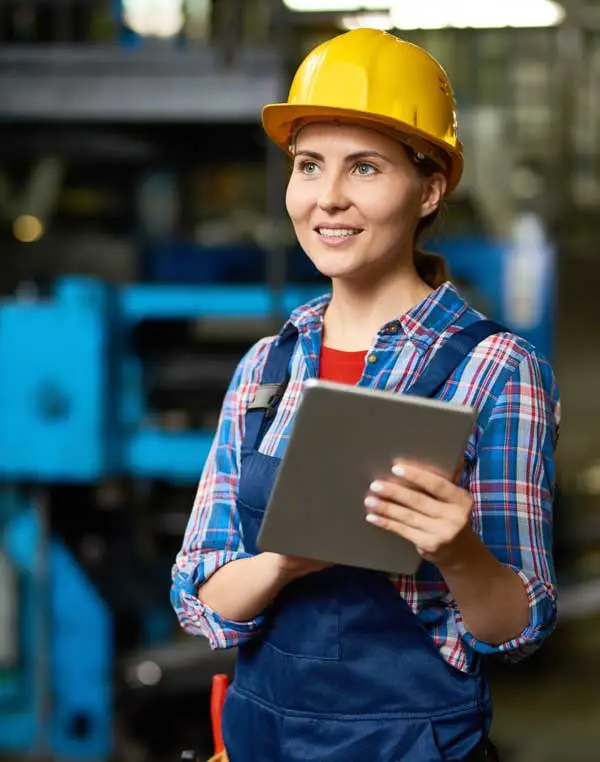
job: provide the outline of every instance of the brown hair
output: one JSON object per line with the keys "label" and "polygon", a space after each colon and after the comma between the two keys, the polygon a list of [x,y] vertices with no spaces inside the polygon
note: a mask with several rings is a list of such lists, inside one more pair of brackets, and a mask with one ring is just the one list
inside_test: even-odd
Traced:
{"label": "brown hair", "polygon": [[423,238],[426,233],[432,226],[438,217],[440,210],[438,209],[430,215],[424,218],[419,222],[415,236],[414,255],[414,262],[415,268],[420,278],[432,288],[436,289],[450,278],[450,272],[446,261],[443,256],[426,251],[419,245],[419,241]]}
{"label": "brown hair", "polygon": [[[416,229],[414,245],[414,264],[419,277],[432,288],[436,289],[450,278],[450,271],[444,258],[440,255],[425,251],[422,247],[421,243],[423,239],[439,217],[441,209],[437,210],[420,220]],[[442,170],[438,164],[427,157],[422,158],[407,147],[407,152],[418,172],[425,177],[429,177]]]}

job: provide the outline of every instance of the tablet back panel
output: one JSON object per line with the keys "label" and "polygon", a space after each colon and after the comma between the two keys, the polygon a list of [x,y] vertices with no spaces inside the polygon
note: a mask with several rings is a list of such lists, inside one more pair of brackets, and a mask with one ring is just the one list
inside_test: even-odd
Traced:
{"label": "tablet back panel", "polygon": [[465,446],[475,420],[475,411],[468,407],[393,393],[371,390],[311,379],[306,385],[290,438],[262,524],[257,545],[262,550],[400,574],[415,574],[421,559],[412,544],[393,534],[365,522],[364,500],[370,483],[377,477],[390,477],[394,459],[405,459],[429,465],[448,475],[454,474],[463,456]]}

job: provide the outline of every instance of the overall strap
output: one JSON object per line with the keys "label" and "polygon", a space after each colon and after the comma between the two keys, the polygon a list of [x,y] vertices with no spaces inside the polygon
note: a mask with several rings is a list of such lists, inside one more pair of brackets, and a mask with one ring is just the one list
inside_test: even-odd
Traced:
{"label": "overall strap", "polygon": [[254,451],[258,448],[272,420],[289,382],[289,366],[296,346],[298,335],[297,331],[290,330],[281,340],[274,342],[269,351],[262,374],[261,382],[247,408],[245,418],[245,432],[242,448],[243,453]]}
{"label": "overall strap", "polygon": [[459,332],[450,337],[436,353],[414,384],[407,390],[407,394],[423,397],[433,397],[440,388],[476,346],[489,336],[508,331],[505,327],[491,320],[478,320]]}

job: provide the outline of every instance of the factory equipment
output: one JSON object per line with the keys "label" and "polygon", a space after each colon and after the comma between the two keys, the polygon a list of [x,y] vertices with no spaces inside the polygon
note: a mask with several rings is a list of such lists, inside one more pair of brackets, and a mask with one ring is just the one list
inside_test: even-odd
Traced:
{"label": "factory equipment", "polygon": [[[131,530],[129,547],[122,549],[127,527],[111,532],[111,506],[160,498],[160,509],[149,519],[168,524],[169,484],[184,490],[196,482],[211,441],[211,431],[227,381],[239,356],[251,341],[268,332],[273,300],[265,288],[138,286],[114,288],[86,279],[67,279],[57,284],[51,298],[5,300],[0,307],[0,480],[6,485],[0,493],[0,547],[12,573],[4,577],[3,632],[18,632],[17,651],[5,637],[2,646],[11,659],[2,661],[0,704],[0,748],[14,752],[43,748],[61,756],[107,759],[112,747],[112,691],[116,633],[124,618],[139,631],[122,640],[149,647],[171,638],[176,627],[168,603],[170,552],[145,565],[140,536],[151,541],[162,532],[149,529],[144,536],[143,520]],[[167,338],[193,323],[202,345],[202,321],[259,321],[245,338],[236,337],[235,354],[226,356],[216,348],[199,353],[194,341],[183,341],[183,353]],[[283,296],[285,310],[304,300],[309,294],[291,288]],[[147,350],[148,332],[154,335],[154,355]],[[11,629],[10,622],[16,615],[19,627]],[[224,342],[223,322],[218,346]]]}

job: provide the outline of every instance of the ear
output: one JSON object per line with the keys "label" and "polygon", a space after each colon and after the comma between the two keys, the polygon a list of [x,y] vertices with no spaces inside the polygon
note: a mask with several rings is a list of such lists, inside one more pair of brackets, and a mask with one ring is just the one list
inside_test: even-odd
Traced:
{"label": "ear", "polygon": [[437,172],[424,180],[423,191],[421,202],[421,218],[427,217],[433,213],[439,208],[446,192],[447,184],[447,180],[441,172]]}

